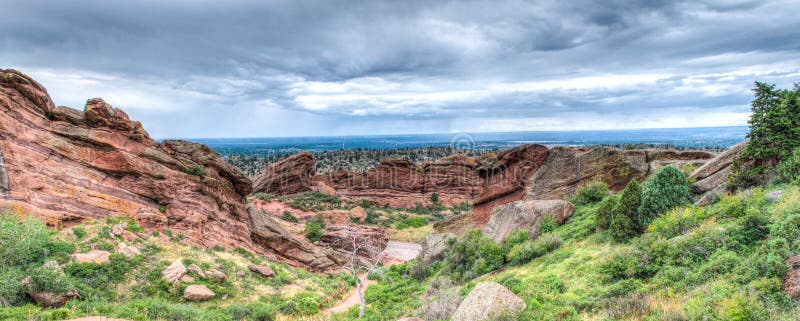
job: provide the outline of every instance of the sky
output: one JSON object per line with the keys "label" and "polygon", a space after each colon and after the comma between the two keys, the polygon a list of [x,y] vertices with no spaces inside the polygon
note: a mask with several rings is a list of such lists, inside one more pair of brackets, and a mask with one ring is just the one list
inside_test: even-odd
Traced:
{"label": "sky", "polygon": [[747,125],[753,81],[765,81],[787,88],[800,79],[800,1],[713,0],[709,1],[562,1],[433,1],[334,1],[69,1],[3,0],[0,24],[0,68],[16,68],[45,85],[56,104],[81,109],[88,98],[100,97],[141,122],[152,137],[258,137],[559,130],[693,127]]}

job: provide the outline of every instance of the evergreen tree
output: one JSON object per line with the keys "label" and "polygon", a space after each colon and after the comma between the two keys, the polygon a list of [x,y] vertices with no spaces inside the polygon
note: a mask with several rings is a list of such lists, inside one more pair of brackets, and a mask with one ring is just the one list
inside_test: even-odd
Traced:
{"label": "evergreen tree", "polygon": [[618,201],[618,197],[614,196],[608,196],[603,199],[600,203],[596,211],[596,216],[595,220],[597,229],[600,230],[604,230],[608,229],[611,222],[614,211]]}
{"label": "evergreen tree", "polygon": [[749,142],[741,154],[734,160],[728,182],[728,188],[734,190],[767,183],[774,173],[774,169],[779,162],[790,157],[794,149],[800,146],[800,86],[796,85],[792,90],[776,89],[774,85],[756,82],[754,90],[755,97],[751,105],[752,113],[750,122],[750,131],[747,136]]}
{"label": "evergreen tree", "polygon": [[642,188],[640,184],[634,179],[628,183],[625,189],[621,192],[621,196],[614,209],[609,226],[609,233],[615,240],[622,241],[626,240],[635,234],[637,229],[636,223],[636,219],[641,201]]}
{"label": "evergreen tree", "polygon": [[665,166],[658,171],[647,183],[641,198],[641,204],[638,210],[638,215],[636,222],[639,230],[642,231],[655,219],[673,207],[686,203],[690,198],[688,182],[684,173],[679,169],[673,166]]}

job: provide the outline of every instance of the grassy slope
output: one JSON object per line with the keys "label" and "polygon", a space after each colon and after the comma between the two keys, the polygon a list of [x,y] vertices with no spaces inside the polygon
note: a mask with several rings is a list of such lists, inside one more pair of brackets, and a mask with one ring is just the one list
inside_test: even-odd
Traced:
{"label": "grassy slope", "polygon": [[[514,320],[797,320],[800,312],[782,290],[782,280],[789,266],[784,263],[785,259],[800,252],[800,187],[774,187],[767,191],[756,189],[725,197],[713,205],[705,207],[689,206],[672,210],[653,222],[644,234],[622,243],[615,242],[603,231],[595,231],[594,216],[597,205],[578,206],[569,222],[540,237],[557,236],[563,241],[559,248],[519,266],[504,265],[501,269],[449,287],[463,298],[477,282],[492,280],[507,286],[527,303],[526,310]],[[388,278],[367,290],[369,307],[366,320],[394,320],[401,316],[420,315],[437,301],[441,302],[446,290],[436,290],[434,285],[444,276],[452,276],[445,262],[424,268],[429,271],[423,280],[414,280],[414,261],[389,269]],[[338,319],[343,320],[357,319],[352,311]]]}
{"label": "grassy slope", "polygon": [[[310,312],[333,305],[346,293],[351,281],[345,275],[329,276],[316,274],[279,263],[268,262],[242,249],[230,250],[214,250],[202,249],[182,243],[179,235],[168,236],[164,234],[150,233],[148,238],[125,243],[142,249],[143,255],[130,259],[112,260],[111,264],[87,264],[80,267],[73,265],[71,270],[88,275],[84,278],[78,277],[72,278],[84,298],[71,301],[62,309],[43,309],[31,303],[17,307],[0,309],[0,320],[58,320],[93,315],[101,315],[136,320],[268,320],[275,314],[300,314]],[[113,249],[122,239],[108,239],[108,228],[118,220],[111,220],[85,223],[74,228],[61,230],[52,238],[76,244],[79,253],[93,248],[108,250],[113,253]],[[196,278],[196,282],[182,284],[176,288],[160,280],[160,272],[167,265],[178,258],[186,264],[195,263],[205,270],[216,268],[225,272],[229,279],[223,283]],[[205,284],[218,295],[208,302],[188,303],[181,298],[182,290],[187,284]],[[267,279],[250,272],[247,266],[252,263],[271,265],[276,274],[275,279]],[[110,273],[119,273],[120,280],[103,280]],[[84,230],[87,235],[80,238],[76,237],[74,230]],[[98,274],[103,279],[99,281],[93,272],[103,268]],[[236,271],[245,271],[243,278],[237,275]],[[67,265],[65,271],[72,267]]]}

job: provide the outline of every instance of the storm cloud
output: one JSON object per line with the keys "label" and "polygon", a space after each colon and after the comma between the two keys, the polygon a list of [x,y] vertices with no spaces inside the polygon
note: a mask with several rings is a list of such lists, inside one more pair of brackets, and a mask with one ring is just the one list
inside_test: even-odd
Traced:
{"label": "storm cloud", "polygon": [[800,7],[799,1],[286,1],[27,1],[3,1],[0,23],[0,67],[20,69],[46,85],[57,104],[81,108],[87,98],[102,97],[143,123],[154,137],[233,137],[583,129],[686,127],[746,124],[753,81],[768,81],[786,87],[800,80]]}

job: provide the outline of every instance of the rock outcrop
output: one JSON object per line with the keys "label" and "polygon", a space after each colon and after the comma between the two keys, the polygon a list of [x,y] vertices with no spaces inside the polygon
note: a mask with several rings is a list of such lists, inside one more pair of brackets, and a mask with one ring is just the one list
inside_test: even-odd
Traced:
{"label": "rock outcrop", "polygon": [[731,164],[741,153],[747,145],[747,140],[734,146],[714,158],[695,170],[688,178],[695,181],[692,185],[692,192],[696,195],[695,204],[701,206],[710,204],[715,196],[722,194],[726,189],[727,182]]}
{"label": "rock outcrop", "polygon": [[90,263],[101,264],[110,262],[110,252],[101,250],[92,250],[85,253],[76,253],[72,255],[74,262],[79,263]]}
{"label": "rock outcrop", "polygon": [[481,282],[473,289],[461,303],[453,315],[450,321],[486,321],[495,320],[499,317],[520,312],[526,308],[526,304],[519,297],[509,290],[498,283],[492,282]]}
{"label": "rock outcrop", "polygon": [[328,248],[316,246],[305,239],[295,236],[284,229],[274,218],[267,214],[256,210],[250,209],[250,230],[252,239],[255,243],[264,247],[272,249],[277,258],[294,266],[301,266],[308,267],[315,270],[328,270],[344,263],[346,258],[342,254]]}
{"label": "rock outcrop", "polygon": [[272,268],[268,265],[264,264],[260,265],[250,264],[248,267],[251,271],[257,274],[267,278],[273,278],[275,277],[275,273]]}
{"label": "rock outcrop", "polygon": [[490,237],[497,243],[502,243],[509,234],[515,230],[524,229],[528,231],[531,239],[535,239],[539,234],[542,221],[547,217],[552,217],[555,223],[559,225],[564,223],[572,215],[574,207],[570,202],[563,200],[532,200],[530,201],[516,201],[497,208],[495,210],[489,221],[483,229],[484,235]]}
{"label": "rock outcrop", "polygon": [[663,166],[672,165],[680,167],[686,164],[699,165],[714,157],[713,153],[702,151],[686,151],[647,149],[629,150],[607,147],[577,148],[570,147],[555,147],[551,149],[545,164],[534,173],[529,181],[525,200],[556,199],[565,199],[573,195],[577,188],[590,182],[601,181],[608,184],[610,191],[618,191],[624,188],[631,179],[642,181],[651,173]]}
{"label": "rock outcrop", "polygon": [[176,260],[165,268],[161,273],[162,279],[168,282],[173,284],[179,280],[188,272],[186,268],[180,260]]}
{"label": "rock outcrop", "polygon": [[204,285],[188,285],[184,291],[183,295],[183,299],[190,301],[204,301],[209,300],[215,297],[215,293],[213,292]]}
{"label": "rock outcrop", "polygon": [[421,262],[426,265],[432,264],[434,262],[443,258],[444,254],[448,247],[448,240],[456,237],[451,233],[435,233],[427,236],[422,244],[422,247],[418,257]]}
{"label": "rock outcrop", "polygon": [[253,191],[279,195],[288,195],[312,191],[312,178],[316,172],[316,167],[314,158],[312,154],[308,152],[297,153],[279,161],[271,164],[258,173],[253,183]]}
{"label": "rock outcrop", "polygon": [[134,217],[143,227],[154,229],[169,229],[182,232],[190,242],[207,246],[250,247],[244,196],[251,192],[251,182],[239,170],[225,163],[220,156],[206,146],[182,141],[166,141],[159,143],[151,139],[140,123],[132,120],[122,111],[97,98],[88,100],[83,111],[54,105],[45,88],[27,76],[15,70],[0,70],[0,150],[2,154],[2,174],[3,195],[0,206],[15,212],[33,214],[53,226],[112,216]]}
{"label": "rock outcrop", "polygon": [[[169,229],[186,237],[185,242],[211,247],[246,248],[260,254],[274,252],[290,263],[311,268],[328,267],[336,263],[320,253],[325,252],[287,232],[276,222],[252,219],[245,197],[252,192],[252,182],[236,168],[224,162],[219,155],[204,145],[176,140],[157,142],[151,138],[139,122],[133,121],[122,111],[97,98],[88,100],[83,111],[54,105],[45,88],[19,71],[0,69],[0,210],[33,215],[44,220],[50,226],[66,226],[87,220],[116,216],[132,217],[144,228],[163,231]],[[280,187],[283,180],[288,182],[283,192],[298,192],[305,182],[291,183],[298,179],[314,174],[314,164],[310,154],[300,154],[291,162],[310,166],[272,168],[278,175],[272,180],[259,180],[257,186]],[[120,224],[112,228],[109,236],[131,240],[139,238]]]}
{"label": "rock outcrop", "polygon": [[784,280],[784,292],[792,299],[800,297],[800,255],[795,255],[786,260],[786,263],[789,267],[786,276]]}
{"label": "rock outcrop", "polygon": [[525,193],[525,188],[529,179],[534,172],[544,164],[547,159],[549,151],[545,146],[528,144],[519,146],[503,151],[496,156],[491,154],[485,155],[478,160],[480,164],[477,168],[478,173],[484,180],[482,192],[474,202],[474,206],[472,219],[479,227],[487,223],[494,207],[522,199]]}

